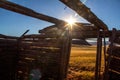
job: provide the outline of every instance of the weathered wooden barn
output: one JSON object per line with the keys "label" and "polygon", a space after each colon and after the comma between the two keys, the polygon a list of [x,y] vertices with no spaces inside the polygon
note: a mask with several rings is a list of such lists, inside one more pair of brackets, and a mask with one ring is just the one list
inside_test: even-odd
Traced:
{"label": "weathered wooden barn", "polygon": [[[0,35],[0,80],[29,80],[29,74],[34,65],[37,65],[40,69],[43,75],[43,80],[65,80],[66,78],[71,47],[72,39],[77,39],[81,40],[79,44],[88,45],[88,43],[84,40],[87,38],[97,38],[97,44],[96,65],[95,76],[95,80],[100,80],[101,62],[102,46],[104,46],[104,52],[105,58],[104,56],[105,62],[105,70],[103,74],[103,80],[119,80],[120,78],[120,30],[113,29],[112,31],[108,30],[108,26],[104,23],[82,3],[78,0],[59,0],[63,3],[75,11],[81,16],[90,22],[90,24],[82,23],[75,23],[78,25],[71,31],[72,30],[63,26],[68,23],[67,22],[39,13],[36,12],[30,9],[14,3],[4,0],[0,0],[0,8],[2,8],[28,16],[36,18],[50,22],[55,24],[52,26],[50,26],[41,30],[39,30],[39,34],[26,35],[26,33],[30,30],[28,30],[19,37]],[[105,40],[106,37],[108,37],[110,41],[110,44],[108,49],[107,50],[105,42],[104,40],[104,45],[102,45],[102,38]]]}

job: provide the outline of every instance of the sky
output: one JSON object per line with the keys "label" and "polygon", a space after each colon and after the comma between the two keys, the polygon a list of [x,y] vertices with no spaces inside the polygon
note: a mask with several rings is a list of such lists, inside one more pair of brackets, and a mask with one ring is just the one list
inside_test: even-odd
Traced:
{"label": "sky", "polygon": [[[0,8],[0,34],[2,34],[14,36],[18,36],[22,35],[25,31],[29,29],[30,31],[29,30],[28,34],[34,34],[38,33],[38,30],[42,29],[51,25],[53,25],[53,23],[51,23],[34,18],[27,16],[23,15],[13,12]],[[88,22],[82,18],[78,15],[74,11],[67,7],[62,3],[58,0],[7,0],[16,3],[29,8],[32,9],[37,12],[50,16],[60,19],[64,20],[64,19],[69,17],[72,16],[76,18],[78,22]],[[113,28],[120,29],[120,23],[119,25],[120,17],[120,0],[81,0],[91,11],[107,25],[110,30]]]}

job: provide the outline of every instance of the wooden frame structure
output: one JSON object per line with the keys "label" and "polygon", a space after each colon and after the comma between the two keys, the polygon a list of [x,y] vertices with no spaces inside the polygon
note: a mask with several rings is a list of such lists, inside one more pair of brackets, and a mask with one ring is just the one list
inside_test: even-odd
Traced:
{"label": "wooden frame structure", "polygon": [[[90,23],[96,25],[94,26],[95,27],[91,26],[88,28],[85,27],[85,24],[79,23],[75,23],[77,24],[84,27],[83,34],[88,34],[83,36],[77,35],[79,34],[79,30],[78,33],[75,29],[73,33],[76,32],[76,34],[75,35],[71,35],[71,30],[69,29],[67,29],[63,26],[67,23],[65,21],[61,20],[48,16],[36,12],[30,9],[5,0],[0,0],[0,7],[5,9],[19,13],[25,15],[33,17],[39,19],[47,21],[56,24],[52,26],[53,27],[57,27],[59,32],[64,33],[64,35],[58,34],[56,35],[50,34],[47,32],[47,28],[44,29],[38,32],[42,33],[38,35],[26,35],[24,34],[28,32],[27,30],[20,38],[16,37],[12,37],[3,35],[0,35],[0,52],[6,55],[6,53],[10,53],[8,52],[4,52],[8,50],[9,51],[8,47],[12,47],[10,49],[10,51],[15,55],[9,58],[13,60],[14,61],[10,61],[10,63],[16,63],[14,64],[6,64],[10,66],[10,72],[13,70],[13,72],[3,76],[5,77],[6,76],[11,77],[12,80],[17,80],[21,78],[23,78],[20,80],[22,80],[25,78],[20,74],[25,75],[27,75],[28,76],[29,70],[28,69],[27,67],[31,65],[31,61],[38,60],[41,62],[42,65],[43,61],[41,61],[35,56],[31,54],[34,53],[38,56],[40,57],[42,55],[46,56],[46,55],[42,53],[55,53],[54,56],[51,57],[56,60],[56,61],[57,62],[53,61],[55,63],[48,62],[47,64],[52,64],[50,68],[45,67],[44,69],[41,65],[43,72],[44,76],[48,75],[47,76],[47,78],[52,78],[55,80],[62,80],[66,79],[68,65],[70,54],[71,46],[71,42],[72,38],[78,38],[76,39],[84,38],[82,39],[86,38],[97,37],[97,48],[96,61],[95,80],[100,80],[101,63],[102,47],[102,38],[105,37],[109,37],[113,34],[112,31],[108,31],[108,29],[107,25],[102,22],[95,14],[91,12],[89,8],[88,8],[82,3],[78,0],[59,0],[69,7],[75,11],[81,16],[90,22]],[[107,74],[109,74],[110,75],[114,73],[108,73],[111,71],[109,71],[111,60],[107,59],[109,60],[105,60],[105,64],[107,62],[110,64],[106,64],[105,67],[105,73],[104,80],[110,80]],[[117,31],[115,35],[120,36],[120,31]],[[23,74],[19,71],[24,71],[28,72],[28,73]],[[59,71],[54,72],[52,71],[53,69],[54,68]],[[110,51],[109,58],[111,58],[112,51]],[[55,52],[50,49],[51,47],[55,49]],[[48,72],[52,72],[52,74],[47,73],[45,70],[48,70]],[[54,44],[53,44],[57,39],[58,43]],[[26,68],[20,67],[24,65],[26,66]],[[13,49],[12,45],[16,47]],[[106,52],[106,48],[105,47],[104,52]],[[40,54],[37,52],[40,52],[41,55],[37,55]],[[24,60],[27,59],[28,61],[28,62]],[[49,28],[48,31],[51,27],[47,27]],[[26,56],[29,57],[29,58],[26,58]],[[114,79],[114,76],[111,78]],[[113,46],[112,42],[111,45]],[[11,67],[14,67],[14,69],[12,68]],[[46,60],[48,59],[46,58],[45,58]],[[45,65],[47,63],[43,64]],[[119,73],[118,76],[120,76]],[[7,80],[9,80],[8,77]],[[92,31],[87,31],[90,30]],[[10,44],[5,44],[8,43]],[[47,56],[50,57],[52,56]],[[14,62],[15,59],[16,61]],[[3,65],[2,68],[4,67]],[[49,46],[49,50],[48,48]],[[56,49],[57,47],[57,51]]]}

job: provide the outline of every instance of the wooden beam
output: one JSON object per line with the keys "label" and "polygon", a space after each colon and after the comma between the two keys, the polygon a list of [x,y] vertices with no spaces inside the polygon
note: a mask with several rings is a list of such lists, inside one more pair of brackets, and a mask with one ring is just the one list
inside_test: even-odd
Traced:
{"label": "wooden beam", "polygon": [[64,21],[51,17],[37,12],[33,11],[33,10],[22,6],[8,1],[6,0],[0,0],[0,7],[8,10],[22,14],[36,18],[42,20],[46,21],[57,24],[64,23],[66,23]]}
{"label": "wooden beam", "polygon": [[[13,12],[20,13],[20,14],[27,15],[27,16],[34,17],[34,18],[40,19],[40,20],[48,21],[48,22],[54,23],[56,27],[64,27],[65,24],[67,23],[65,21],[52,17],[34,11],[34,10],[22,6],[5,0],[0,0],[0,7],[14,12]],[[83,26],[83,27],[89,24],[84,23],[76,23],[77,24],[77,26]],[[91,27],[91,26],[88,26],[88,27]],[[89,25],[90,25],[90,24]]]}
{"label": "wooden beam", "polygon": [[100,34],[102,32],[98,31],[97,44],[97,51],[96,58],[95,71],[95,80],[100,80],[100,76],[101,66],[101,59],[102,51],[101,53],[102,49],[102,38]]}
{"label": "wooden beam", "polygon": [[9,36],[1,34],[0,33],[0,38],[9,39],[16,39],[16,40],[20,37],[13,36]]}
{"label": "wooden beam", "polygon": [[[95,31],[96,30],[97,32],[97,29],[94,25],[86,23],[75,23],[75,25],[73,25],[72,31],[74,32],[84,30],[88,31],[86,30],[90,31],[88,30],[94,30]],[[51,25],[53,26],[49,26],[41,30],[39,30],[39,33],[54,32],[57,31],[59,29],[58,26],[59,25]]]}
{"label": "wooden beam", "polygon": [[103,23],[104,22],[100,20],[94,13],[90,11],[90,9],[85,6],[82,2],[79,1],[81,0],[60,0],[60,1],[75,11],[81,16],[93,24],[99,28],[104,30],[108,30],[108,29],[107,25]]}

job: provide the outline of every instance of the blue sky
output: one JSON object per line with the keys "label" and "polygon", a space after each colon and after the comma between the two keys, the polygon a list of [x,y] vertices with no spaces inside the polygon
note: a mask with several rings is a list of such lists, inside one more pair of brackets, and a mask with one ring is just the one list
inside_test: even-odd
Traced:
{"label": "blue sky", "polygon": [[[34,34],[38,33],[38,30],[42,29],[50,25],[52,25],[52,23],[51,23],[37,19],[23,15],[13,12],[0,8],[0,34],[11,35],[15,36],[19,36],[28,29],[30,29],[29,35],[30,34]],[[61,19],[64,19],[70,16],[74,16],[78,19],[79,22],[87,22],[79,16],[75,16],[77,14],[74,11],[68,8],[64,9],[66,6],[58,0],[7,0],[18,4],[19,4],[32,9],[37,12],[54,17]],[[114,27],[118,29],[120,29],[120,12],[119,7],[120,9],[120,0],[80,0],[84,2],[84,4],[90,8],[92,12],[93,12],[106,24],[107,24],[109,29],[112,29]]]}

